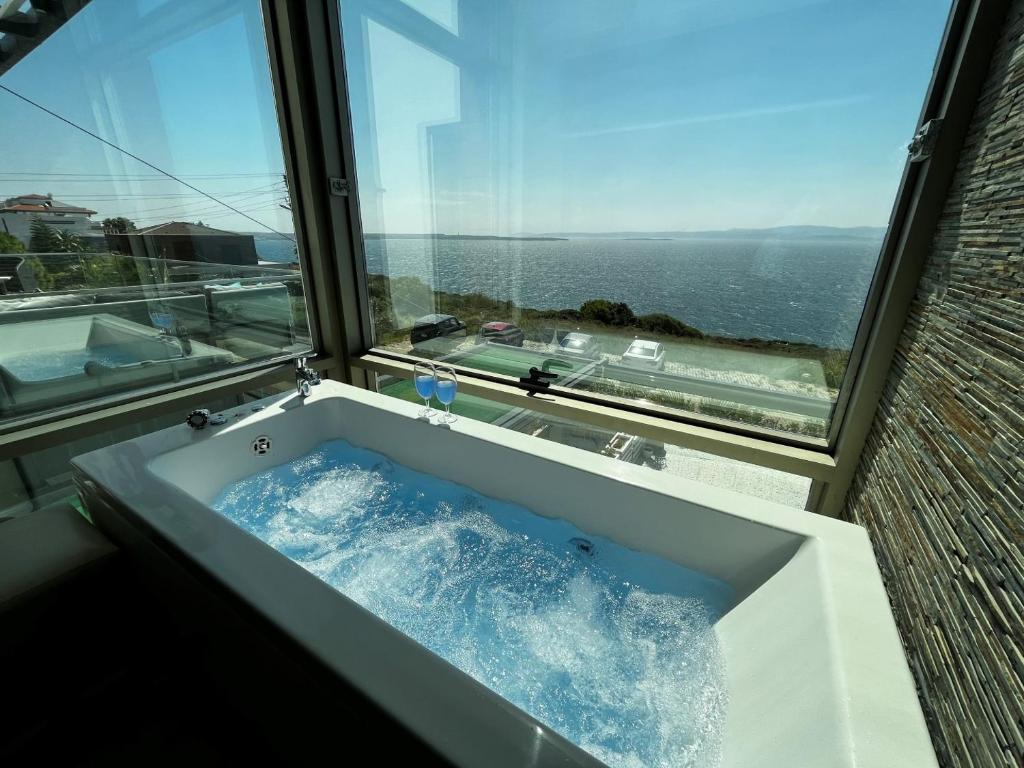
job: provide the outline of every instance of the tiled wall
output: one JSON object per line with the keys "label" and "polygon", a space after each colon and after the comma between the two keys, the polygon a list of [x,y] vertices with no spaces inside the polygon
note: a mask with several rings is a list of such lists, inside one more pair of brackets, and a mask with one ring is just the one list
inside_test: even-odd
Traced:
{"label": "tiled wall", "polygon": [[935,239],[844,514],[867,527],[872,538],[942,766],[1024,766],[1024,0],[1013,3],[967,139]]}

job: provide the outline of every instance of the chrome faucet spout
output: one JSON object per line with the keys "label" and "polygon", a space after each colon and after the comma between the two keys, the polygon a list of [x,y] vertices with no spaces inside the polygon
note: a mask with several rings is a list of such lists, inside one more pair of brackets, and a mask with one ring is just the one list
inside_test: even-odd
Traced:
{"label": "chrome faucet spout", "polygon": [[296,368],[295,373],[297,393],[303,398],[308,397],[311,392],[312,386],[321,384],[321,379],[316,370],[309,368],[306,364],[307,358],[296,358],[295,363]]}

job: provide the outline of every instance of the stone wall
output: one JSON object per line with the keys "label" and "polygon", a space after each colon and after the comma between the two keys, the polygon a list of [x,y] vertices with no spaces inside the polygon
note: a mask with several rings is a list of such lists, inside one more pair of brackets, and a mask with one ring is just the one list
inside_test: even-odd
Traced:
{"label": "stone wall", "polygon": [[1024,766],[1024,0],[1013,3],[977,108],[935,238],[845,510],[845,517],[866,526],[871,536],[942,766]]}

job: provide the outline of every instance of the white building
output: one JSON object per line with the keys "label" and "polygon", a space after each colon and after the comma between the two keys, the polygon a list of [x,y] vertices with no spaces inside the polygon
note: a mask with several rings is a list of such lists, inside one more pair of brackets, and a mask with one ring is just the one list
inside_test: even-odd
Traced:
{"label": "white building", "polygon": [[102,225],[89,219],[97,212],[90,209],[69,205],[53,199],[52,195],[30,194],[6,199],[0,209],[0,232],[6,232],[19,240],[28,248],[32,222],[37,219],[57,230],[64,230],[77,235],[102,235]]}

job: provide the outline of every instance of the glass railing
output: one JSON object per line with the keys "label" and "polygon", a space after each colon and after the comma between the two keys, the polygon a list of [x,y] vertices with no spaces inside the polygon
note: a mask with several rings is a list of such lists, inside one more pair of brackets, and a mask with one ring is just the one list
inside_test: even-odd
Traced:
{"label": "glass railing", "polygon": [[311,346],[299,271],[286,267],[230,265],[128,256],[118,253],[31,253],[0,256],[6,293],[0,299],[0,421],[50,410],[135,388],[177,382],[250,363],[310,352]]}
{"label": "glass railing", "polygon": [[[625,424],[620,431],[605,429],[526,408],[512,406],[495,401],[460,393],[450,407],[457,418],[472,419],[608,457],[615,460],[718,487],[793,507],[803,509],[807,501],[811,480],[805,477],[718,456],[631,434]],[[378,380],[378,392],[419,405],[423,404],[410,379],[382,375]]]}
{"label": "glass railing", "polygon": [[9,148],[0,167],[0,429],[37,414],[140,388],[151,389],[310,351],[310,337],[261,8],[258,0],[195,0],[93,0],[43,24],[31,40],[0,60],[0,145]]}
{"label": "glass railing", "polygon": [[544,367],[557,375],[552,384],[585,393],[612,396],[652,408],[664,408],[815,438],[825,438],[846,361],[847,351],[814,345],[707,337],[699,333],[678,332],[670,317],[659,326],[617,325],[567,311],[525,312],[477,297],[477,307],[458,301],[449,309],[425,315],[410,326],[378,333],[378,349],[424,357],[486,372],[521,377],[532,367]]}

